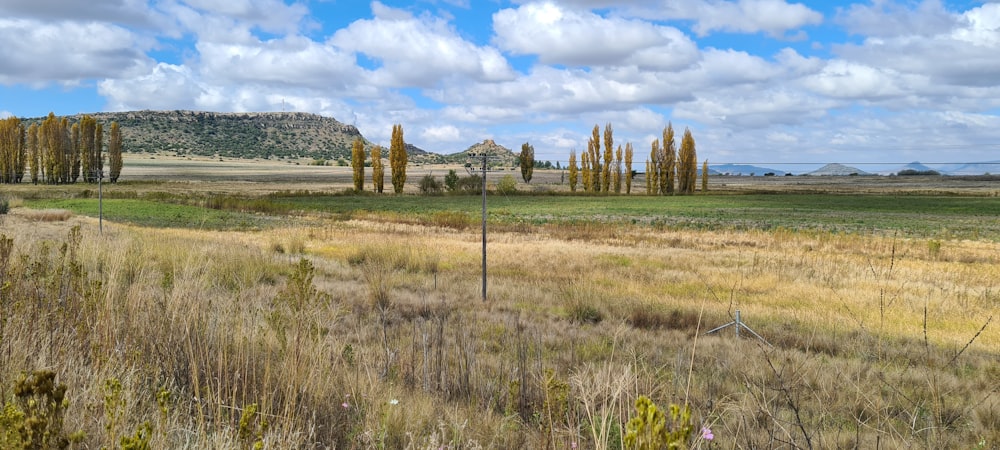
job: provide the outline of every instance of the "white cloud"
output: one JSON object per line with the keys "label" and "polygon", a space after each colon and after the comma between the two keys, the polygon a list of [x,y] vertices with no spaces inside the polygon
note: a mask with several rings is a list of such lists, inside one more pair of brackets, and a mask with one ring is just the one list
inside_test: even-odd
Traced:
{"label": "white cloud", "polygon": [[[901,86],[918,94],[925,94],[937,89],[935,85],[949,85],[953,87],[983,87],[996,86],[1000,76],[1000,41],[996,30],[1000,28],[1000,4],[987,4],[969,11],[947,23],[952,28],[945,28],[940,24],[919,29],[906,30],[902,26],[888,35],[867,38],[860,44],[841,45],[833,47],[840,57],[859,63],[921,77],[929,77],[931,82],[920,86]],[[921,22],[922,18],[942,14],[937,8],[922,8],[908,13],[914,16],[908,22]]]}
{"label": "white cloud", "polygon": [[258,27],[267,32],[292,33],[297,31],[300,24],[310,11],[301,3],[295,3],[289,4],[281,0],[174,0],[206,15],[230,18],[252,27]]}
{"label": "white cloud", "polygon": [[458,128],[453,125],[438,125],[436,126],[425,127],[420,134],[421,138],[425,141],[435,143],[454,143],[462,140],[462,134]]}
{"label": "white cloud", "polygon": [[108,79],[99,83],[98,92],[108,99],[108,109],[113,110],[128,110],[149,109],[156,110],[187,109],[198,106],[198,99],[210,98],[211,92],[196,81],[190,69],[184,66],[158,63],[149,74],[125,79]]}
{"label": "white cloud", "polygon": [[956,25],[957,18],[946,10],[939,0],[923,0],[913,9],[891,0],[887,1],[883,0],[867,4],[856,3],[838,12],[837,21],[845,26],[848,32],[869,37],[885,37],[915,35],[934,35],[947,32]]}
{"label": "white cloud", "polygon": [[328,91],[334,95],[350,95],[359,98],[376,96],[377,92],[363,85],[364,71],[356,65],[354,56],[331,46],[324,45],[300,36],[290,36],[265,42],[257,41],[246,44],[228,44],[198,43],[200,68],[206,78],[220,84],[233,83],[257,83],[279,87],[296,86]]}
{"label": "white cloud", "polygon": [[0,73],[0,84],[24,83],[29,84],[42,84],[57,82],[72,85],[87,79],[130,75],[144,70],[151,60],[143,54],[144,43],[128,30],[114,25],[95,22],[84,23],[67,21],[45,22],[28,19],[0,19],[0,41],[5,43],[0,48],[0,59],[3,63],[3,69]]}
{"label": "white cloud", "polygon": [[514,77],[514,72],[506,60],[496,49],[489,47],[479,47],[463,39],[442,19],[426,16],[417,18],[404,11],[387,7],[376,1],[373,5],[374,18],[356,21],[335,33],[329,43],[345,51],[362,53],[381,62],[381,67],[374,71],[372,81],[377,85],[391,87],[432,87],[449,78],[467,78],[478,81],[491,82],[509,80]]}
{"label": "white cloud", "polygon": [[538,55],[541,63],[577,66],[636,65],[642,68],[662,70],[676,70],[687,66],[698,58],[697,45],[676,28],[659,26],[643,21],[618,18],[605,18],[588,11],[565,10],[553,3],[531,3],[515,9],[505,9],[493,14],[494,30],[496,34],[494,41],[502,48],[515,54]]}

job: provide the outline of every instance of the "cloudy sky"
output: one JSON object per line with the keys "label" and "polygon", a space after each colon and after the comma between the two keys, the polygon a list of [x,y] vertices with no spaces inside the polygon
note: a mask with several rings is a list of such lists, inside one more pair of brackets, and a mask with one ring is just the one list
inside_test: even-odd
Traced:
{"label": "cloudy sky", "polygon": [[617,142],[631,141],[642,156],[667,123],[693,131],[699,156],[713,163],[875,163],[1000,161],[1000,1],[878,0],[861,2],[760,0],[411,0],[405,1],[279,0],[0,0],[0,115],[34,116],[120,110],[307,111],[354,124],[372,141],[388,144],[392,123],[402,123],[407,141],[435,153],[453,153],[489,137],[516,151],[526,141],[534,144],[537,159],[566,161],[570,149],[584,150],[592,126],[612,122]]}

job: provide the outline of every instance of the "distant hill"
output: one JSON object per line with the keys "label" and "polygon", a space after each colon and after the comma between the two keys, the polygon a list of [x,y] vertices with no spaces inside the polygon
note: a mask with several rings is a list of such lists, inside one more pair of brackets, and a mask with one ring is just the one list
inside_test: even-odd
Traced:
{"label": "distant hill", "polygon": [[[333,118],[298,112],[227,113],[176,110],[172,111],[139,111],[90,113],[101,123],[106,125],[115,120],[121,125],[124,151],[134,153],[175,152],[180,155],[194,155],[214,157],[271,159],[276,158],[350,159],[352,143],[360,136],[369,150],[372,145],[355,126],[343,123]],[[428,156],[426,151],[408,144],[407,148],[411,161],[420,161]],[[68,117],[73,121],[80,119],[81,114]]]}
{"label": "distant hill", "polygon": [[815,171],[807,173],[804,175],[815,176],[838,176],[861,175],[873,175],[856,168],[836,163],[832,163],[826,165]]}
{"label": "distant hill", "polygon": [[465,150],[461,152],[451,154],[444,157],[446,162],[455,163],[464,163],[469,162],[472,158],[468,155],[473,154],[481,155],[485,153],[492,156],[489,163],[493,166],[514,167],[517,163],[518,155],[511,150],[503,146],[498,144],[492,139],[487,139],[482,142],[474,144]]}
{"label": "distant hill", "polygon": [[710,165],[710,175],[713,170],[719,174],[739,175],[746,176],[762,176],[768,173],[772,173],[779,177],[785,175],[784,171],[777,170],[768,168],[750,165],[738,164],[721,164],[719,165]]}
{"label": "distant hill", "polygon": [[995,174],[1000,174],[1000,161],[992,161],[988,162],[972,163],[962,165],[952,169],[947,172],[950,175],[972,175]]}

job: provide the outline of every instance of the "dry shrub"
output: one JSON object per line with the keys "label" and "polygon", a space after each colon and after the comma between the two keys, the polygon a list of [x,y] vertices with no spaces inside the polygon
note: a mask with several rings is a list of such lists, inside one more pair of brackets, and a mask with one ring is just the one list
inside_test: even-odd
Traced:
{"label": "dry shrub", "polygon": [[65,221],[73,217],[73,213],[71,211],[63,209],[51,209],[33,210],[29,209],[22,212],[22,216],[28,220],[39,222],[60,222]]}
{"label": "dry shrub", "polygon": [[472,219],[469,214],[458,211],[440,211],[432,214],[431,219],[431,223],[440,227],[462,230],[468,229],[472,223]]}

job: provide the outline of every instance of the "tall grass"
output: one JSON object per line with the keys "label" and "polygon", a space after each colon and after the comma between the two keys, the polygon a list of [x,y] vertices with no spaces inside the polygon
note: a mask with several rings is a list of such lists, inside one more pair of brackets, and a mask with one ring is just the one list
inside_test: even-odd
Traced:
{"label": "tall grass", "polygon": [[[793,231],[700,231],[592,225],[529,226],[529,233],[495,232],[490,237],[488,303],[479,300],[479,235],[463,228],[357,219],[329,221],[287,230],[289,239],[263,232],[223,232],[107,226],[101,236],[92,222],[78,218],[41,225],[13,214],[0,234],[0,401],[9,402],[19,375],[49,368],[67,388],[63,432],[81,431],[79,446],[115,446],[122,437],[147,435],[152,448],[243,448],[258,442],[269,448],[591,448],[620,448],[634,401],[643,394],[659,404],[690,404],[693,424],[713,429],[716,446],[749,448],[914,447],[918,448],[991,447],[1000,442],[999,335],[993,318],[1000,301],[995,272],[998,246],[992,242],[944,240],[933,255],[925,240]],[[697,337],[700,330],[730,321],[735,310],[775,347],[725,334]],[[707,447],[709,442],[693,439],[689,445]]]}

